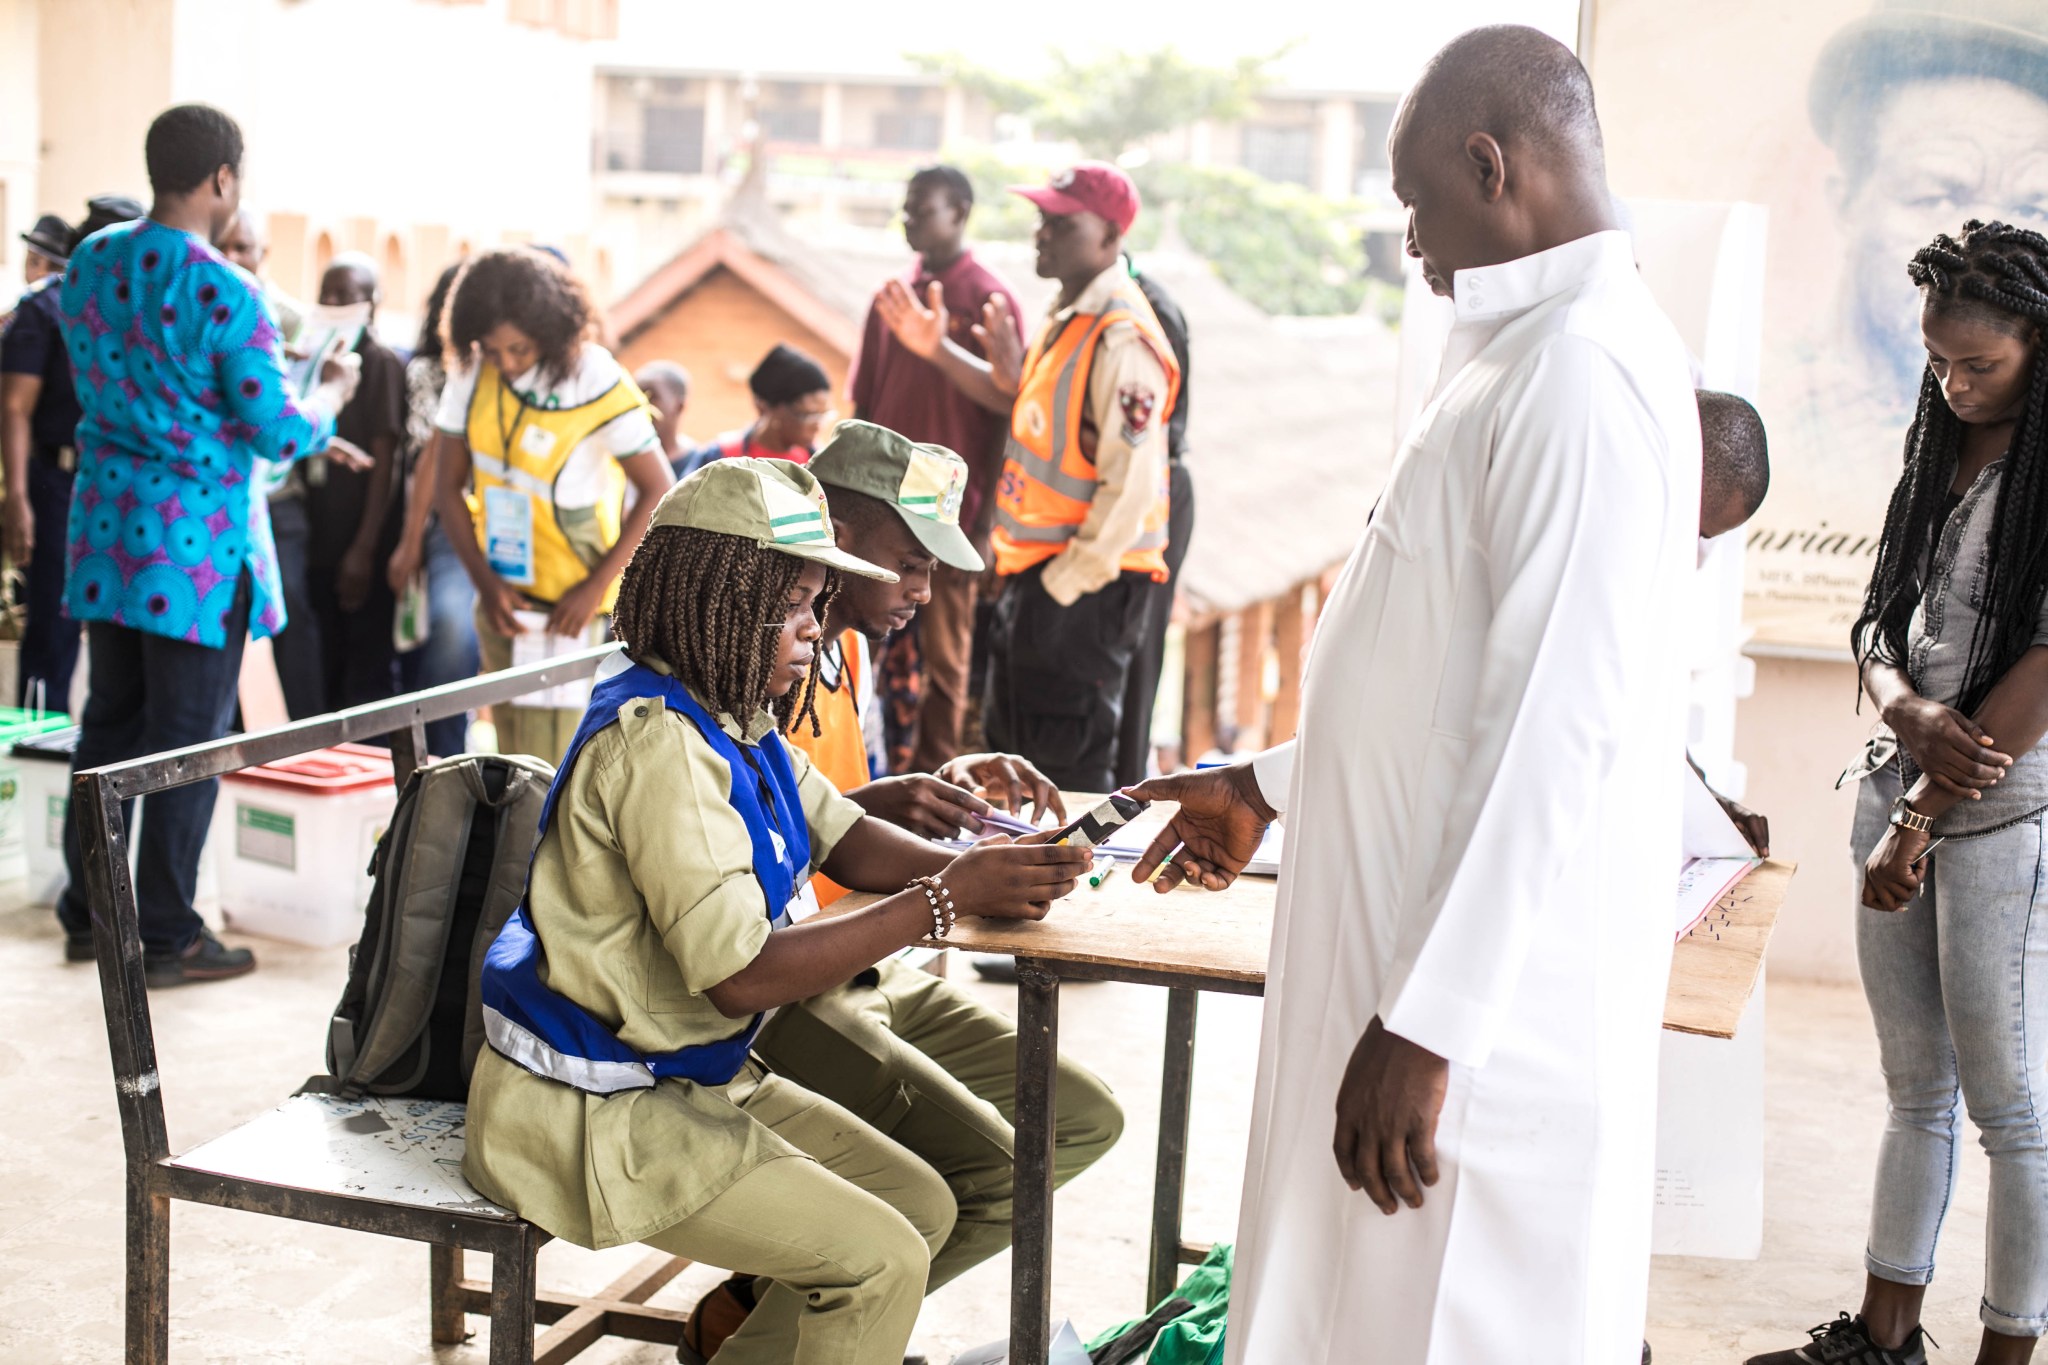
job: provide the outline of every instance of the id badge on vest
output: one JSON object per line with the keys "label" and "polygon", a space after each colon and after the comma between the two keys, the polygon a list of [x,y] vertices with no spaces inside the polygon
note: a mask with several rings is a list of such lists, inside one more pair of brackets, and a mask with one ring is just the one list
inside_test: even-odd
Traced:
{"label": "id badge on vest", "polygon": [[531,586],[535,581],[535,516],[532,496],[515,489],[500,486],[484,488],[484,547],[489,566],[495,574],[516,585]]}

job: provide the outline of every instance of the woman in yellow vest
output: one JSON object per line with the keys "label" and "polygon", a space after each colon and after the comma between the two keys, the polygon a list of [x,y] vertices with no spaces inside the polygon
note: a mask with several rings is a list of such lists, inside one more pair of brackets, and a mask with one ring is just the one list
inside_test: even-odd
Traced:
{"label": "woman in yellow vest", "polygon": [[[450,537],[478,591],[477,625],[484,672],[511,667],[514,636],[537,632],[601,643],[623,570],[671,476],[644,396],[610,352],[596,343],[597,318],[588,294],[564,265],[542,252],[513,248],[482,253],[464,266],[451,295],[447,316],[448,353],[453,363],[437,415],[433,463],[437,512],[445,526],[472,525],[474,535]],[[526,752],[559,762],[581,716],[581,709],[514,706],[494,707],[500,752]],[[622,511],[628,484],[636,491],[632,512]]]}

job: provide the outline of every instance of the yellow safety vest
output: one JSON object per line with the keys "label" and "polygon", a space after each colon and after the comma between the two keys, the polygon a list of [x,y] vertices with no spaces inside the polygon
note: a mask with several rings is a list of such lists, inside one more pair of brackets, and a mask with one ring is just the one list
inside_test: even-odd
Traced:
{"label": "yellow safety vest", "polygon": [[[589,576],[590,567],[564,531],[555,502],[554,487],[576,449],[613,420],[648,402],[632,380],[622,373],[613,387],[591,401],[561,409],[538,408],[515,390],[489,361],[479,361],[481,369],[467,414],[466,437],[471,454],[475,493],[470,501],[475,531],[493,570],[534,599],[551,604]],[[601,546],[608,550],[619,541],[625,477],[616,461],[606,461],[605,486],[592,509]],[[606,591],[601,610],[611,611],[617,595],[616,581]]]}
{"label": "yellow safety vest", "polygon": [[[1085,444],[1089,378],[1098,342],[1109,326],[1122,321],[1133,323],[1161,362],[1167,377],[1167,393],[1153,418],[1163,431],[1177,402],[1181,374],[1170,343],[1135,281],[1124,275],[1100,314],[1074,314],[1045,326],[1025,356],[1019,391],[1014,403],[991,540],[998,575],[1016,575],[1056,555],[1072,540],[1087,516],[1098,486],[1092,447]],[[1168,577],[1164,556],[1170,500],[1164,470],[1160,488],[1137,541],[1120,559],[1121,570],[1143,572],[1162,582]],[[1116,414],[1097,414],[1097,425],[1116,420]]]}

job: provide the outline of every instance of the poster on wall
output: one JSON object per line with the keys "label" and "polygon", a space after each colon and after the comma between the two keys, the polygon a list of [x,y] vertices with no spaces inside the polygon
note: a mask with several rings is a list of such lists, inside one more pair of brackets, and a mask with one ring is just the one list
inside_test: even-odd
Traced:
{"label": "poster on wall", "polygon": [[1770,226],[1759,405],[1769,432],[1774,477],[1770,497],[1749,528],[1744,614],[1763,650],[1846,655],[1925,367],[1915,294],[1905,263],[1938,232],[1957,234],[1971,217],[2048,231],[2048,2],[2031,0],[1730,0],[1700,9],[1675,8],[1666,0],[1590,0],[1590,61],[1608,147],[1610,178],[1618,194],[1749,201],[1767,206]]}

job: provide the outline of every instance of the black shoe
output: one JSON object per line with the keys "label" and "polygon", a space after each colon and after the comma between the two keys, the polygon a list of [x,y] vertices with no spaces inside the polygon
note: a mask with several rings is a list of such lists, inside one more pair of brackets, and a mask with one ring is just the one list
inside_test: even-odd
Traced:
{"label": "black shoe", "polygon": [[172,956],[145,955],[145,980],[149,987],[166,987],[238,977],[253,971],[256,965],[253,952],[246,948],[227,948],[208,930],[202,929],[201,936],[180,954]]}
{"label": "black shoe", "polygon": [[1645,1341],[1643,1345],[1642,1365],[1652,1365],[1652,1354],[1650,1345]]}
{"label": "black shoe", "polygon": [[70,963],[88,963],[96,961],[96,950],[93,937],[89,933],[82,936],[75,936],[67,934],[65,944],[65,962]]}
{"label": "black shoe", "polygon": [[1916,1326],[1900,1347],[1888,1351],[1872,1343],[1863,1318],[1842,1313],[1833,1321],[1809,1330],[1810,1344],[1800,1347],[1752,1357],[1745,1365],[1927,1365],[1925,1329]]}

